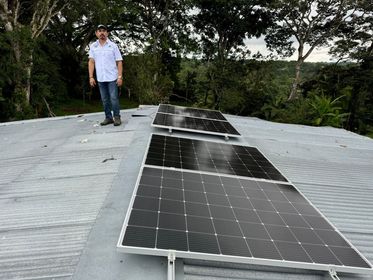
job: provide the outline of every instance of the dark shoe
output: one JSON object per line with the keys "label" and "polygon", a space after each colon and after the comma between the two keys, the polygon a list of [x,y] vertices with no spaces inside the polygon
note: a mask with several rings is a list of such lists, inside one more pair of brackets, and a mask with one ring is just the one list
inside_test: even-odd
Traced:
{"label": "dark shoe", "polygon": [[99,124],[101,125],[102,126],[103,126],[114,123],[113,119],[105,118],[105,120]]}
{"label": "dark shoe", "polygon": [[114,119],[114,126],[118,126],[121,125],[121,119],[119,115],[119,117],[115,116]]}

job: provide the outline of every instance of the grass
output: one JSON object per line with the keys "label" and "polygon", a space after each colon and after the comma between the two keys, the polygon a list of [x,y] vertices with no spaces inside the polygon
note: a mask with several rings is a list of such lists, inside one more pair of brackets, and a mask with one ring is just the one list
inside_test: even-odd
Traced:
{"label": "grass", "polygon": [[[56,116],[61,116],[81,114],[91,113],[98,112],[103,112],[103,107],[100,99],[95,99],[89,100],[75,99],[69,99],[54,107],[53,110]],[[123,109],[136,108],[140,105],[136,102],[132,101],[122,96],[120,98],[120,108]]]}

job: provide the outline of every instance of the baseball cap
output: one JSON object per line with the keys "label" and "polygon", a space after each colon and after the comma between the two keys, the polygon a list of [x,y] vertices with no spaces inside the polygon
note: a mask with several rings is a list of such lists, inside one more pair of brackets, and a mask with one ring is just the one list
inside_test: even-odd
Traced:
{"label": "baseball cap", "polygon": [[96,29],[97,30],[101,29],[108,30],[106,25],[100,24],[99,24]]}

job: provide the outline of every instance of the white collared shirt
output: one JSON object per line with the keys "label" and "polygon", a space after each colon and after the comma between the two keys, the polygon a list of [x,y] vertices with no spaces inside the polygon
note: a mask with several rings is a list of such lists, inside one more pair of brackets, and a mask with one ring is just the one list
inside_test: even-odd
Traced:
{"label": "white collared shirt", "polygon": [[95,67],[97,79],[98,82],[109,82],[117,80],[118,76],[118,69],[116,63],[118,61],[122,61],[122,57],[119,50],[118,46],[114,43],[108,39],[102,47],[98,40],[90,45],[89,58],[95,60]]}

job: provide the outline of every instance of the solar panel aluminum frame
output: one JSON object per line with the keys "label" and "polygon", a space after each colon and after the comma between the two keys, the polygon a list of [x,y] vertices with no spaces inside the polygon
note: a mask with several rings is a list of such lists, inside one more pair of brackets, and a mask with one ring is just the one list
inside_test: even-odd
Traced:
{"label": "solar panel aluminum frame", "polygon": [[[217,132],[209,131],[194,129],[180,127],[170,126],[155,124],[156,115],[158,114],[180,116],[191,118],[199,119],[203,119],[211,121],[222,122],[230,124],[233,127],[228,121],[212,119],[204,118],[199,118],[175,114],[171,114],[157,111],[157,112],[155,116],[151,125],[153,127],[170,130],[168,131],[172,133],[172,130],[184,131],[188,132],[197,133],[195,132],[209,135],[224,136],[227,140],[230,136],[231,137],[239,138],[243,136],[240,134],[223,133]],[[238,133],[237,129],[235,129]]]}
{"label": "solar panel aluminum frame", "polygon": [[[223,262],[241,263],[246,264],[264,266],[271,266],[285,268],[312,270],[331,272],[332,271],[344,273],[356,273],[369,274],[373,275],[373,269],[372,265],[360,252],[325,216],[325,215],[316,208],[308,198],[303,195],[296,186],[289,181],[287,182],[278,181],[277,183],[292,185],[299,193],[325,220],[346,242],[349,246],[357,252],[357,254],[372,268],[364,268],[348,266],[334,265],[330,265],[318,263],[313,263],[268,259],[252,257],[246,257],[195,252],[189,252],[166,249],[151,248],[127,246],[122,245],[125,234],[131,214],[143,171],[144,167],[154,168],[164,170],[175,170],[184,172],[195,173],[238,178],[257,181],[257,179],[248,177],[230,175],[217,173],[194,171],[182,169],[147,165],[145,163],[153,134],[152,134],[149,140],[147,149],[146,149],[137,179],[136,184],[127,211],[117,244],[117,252],[169,257],[169,256],[173,256],[177,258],[184,258],[205,260]],[[271,180],[261,179],[263,181],[272,183],[275,182]]]}

